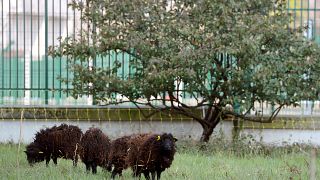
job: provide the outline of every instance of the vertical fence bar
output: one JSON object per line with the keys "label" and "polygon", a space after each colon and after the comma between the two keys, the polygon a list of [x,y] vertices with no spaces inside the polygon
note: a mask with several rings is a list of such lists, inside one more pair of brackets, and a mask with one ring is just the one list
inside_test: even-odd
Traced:
{"label": "vertical fence bar", "polygon": [[125,56],[124,52],[120,52],[122,53],[122,80],[126,79],[125,78],[125,65],[124,67],[125,61]]}
{"label": "vertical fence bar", "polygon": [[38,1],[38,79],[37,77],[38,83],[38,96],[40,99],[40,81],[41,83],[40,79],[41,75],[40,77],[40,61],[41,63],[40,54],[40,4],[39,0]]}
{"label": "vertical fence bar", "polygon": [[[310,16],[309,18],[310,14],[310,1],[308,0],[307,5],[308,10],[307,13],[307,24],[308,26],[307,33],[310,27],[309,26],[309,20]],[[309,38],[313,38],[313,36],[311,33],[311,37],[307,37]]]}
{"label": "vertical fence bar", "polygon": [[[118,64],[118,52],[116,51],[113,53],[115,54],[112,66],[115,66],[113,65]],[[118,77],[119,75],[119,68],[117,68],[116,71],[115,75]]]}
{"label": "vertical fence bar", "polygon": [[18,28],[19,30],[18,26],[19,28],[18,17],[18,0],[16,0],[16,91],[15,95],[16,93],[16,99],[18,96],[18,87],[19,81],[18,83],[19,77],[19,67],[18,69],[19,63],[18,61],[19,57],[19,35]]}
{"label": "vertical fence bar", "polygon": [[290,0],[288,0],[287,3],[287,12],[289,15],[290,10],[289,12],[290,6]]}
{"label": "vertical fence bar", "polygon": [[[68,98],[68,92],[69,84],[68,79],[69,81],[69,69],[68,71],[69,67],[68,68],[69,64],[69,57],[67,54],[66,67],[67,67],[66,76],[67,82],[66,87],[67,91],[66,89],[66,95]],[[66,25],[67,37],[69,37],[69,25],[68,27],[69,21],[69,17],[68,12],[69,14],[69,9],[67,6],[66,13],[67,13],[66,16]],[[70,2],[67,0],[67,4]],[[68,43],[68,38],[67,41]]]}
{"label": "vertical fence bar", "polygon": [[294,13],[294,17],[293,15],[294,19],[294,29],[296,29],[296,25],[297,13],[296,7],[297,3],[296,0],[294,0],[294,11],[293,9]]}
{"label": "vertical fence bar", "polygon": [[30,97],[32,98],[33,82],[33,48],[32,50],[33,44],[33,27],[32,29],[33,25],[33,2],[34,1],[30,0],[31,1],[31,5],[30,9],[31,13],[30,20],[30,37],[31,45],[30,50],[31,48],[30,53]]}
{"label": "vertical fence bar", "polygon": [[[108,56],[108,65],[109,71],[111,68],[111,52],[109,49]],[[110,70],[109,73],[109,77],[111,77],[111,72]],[[110,25],[110,21],[108,21],[109,27]]]}
{"label": "vertical fence bar", "polygon": [[[81,43],[82,41],[82,36],[83,38],[82,33],[82,25],[83,21],[82,16],[82,9],[81,7],[80,14],[80,33]],[[83,5],[83,0],[81,0],[81,4]]]}
{"label": "vertical fence bar", "polygon": [[48,0],[45,0],[45,103],[47,106],[48,102]]}
{"label": "vertical fence bar", "polygon": [[[111,52],[109,49],[108,56],[108,68],[111,69]],[[109,77],[111,77],[111,73],[113,72],[109,71]]]}
{"label": "vertical fence bar", "polygon": [[[75,34],[76,22],[75,9],[73,9],[73,41],[75,38]],[[66,91],[69,92],[69,81],[67,84],[67,88],[68,90]],[[75,63],[76,60],[74,56],[73,57],[73,61],[72,59],[73,63]],[[69,80],[68,77],[67,79]],[[67,94],[68,97],[68,93]]]}
{"label": "vertical fence bar", "polygon": [[12,41],[11,38],[11,0],[9,0],[9,45],[8,43],[9,49],[9,97],[11,97],[11,68],[12,70],[11,66],[12,64],[11,60],[12,62],[11,46]]}
{"label": "vertical fence bar", "polygon": [[313,34],[314,32],[314,36],[316,39],[316,15],[318,11],[316,10],[319,10],[315,7],[317,7],[317,0],[315,0],[314,3],[314,24],[313,22],[314,29],[313,27],[314,31]]}
{"label": "vertical fence bar", "polygon": [[[90,45],[90,21],[88,17],[87,24],[87,34],[88,32],[87,36],[88,40],[87,38],[88,43],[87,41],[88,48]],[[90,61],[91,61],[93,60],[89,57],[87,60],[88,67],[89,69],[91,65],[92,65]],[[86,1],[88,7],[89,9],[89,3],[90,2]],[[81,15],[82,17],[82,14]]]}
{"label": "vertical fence bar", "polygon": [[4,4],[3,0],[0,2],[2,2],[1,5],[2,10],[1,13],[2,34],[2,48],[1,52],[2,60],[2,66],[1,68],[2,72],[1,76],[2,74],[2,84],[1,88],[2,87],[1,93],[2,97],[1,95],[1,100],[3,99],[4,95],[4,21],[3,6],[3,2]]}
{"label": "vertical fence bar", "polygon": [[25,83],[26,83],[25,79],[26,75],[26,67],[25,69],[26,65],[26,32],[25,19],[26,21],[25,16],[26,16],[25,9],[25,0],[23,0],[23,28],[24,26],[23,30],[24,28],[23,32],[24,36],[23,41],[23,55],[24,59],[23,64],[24,70],[23,85],[23,97],[25,97],[26,88]]}
{"label": "vertical fence bar", "polygon": [[[96,43],[96,37],[97,39],[96,34],[97,36],[96,27],[96,23],[97,23],[94,19],[92,22],[92,32],[91,30],[92,34],[91,32],[92,40],[92,46],[95,47]],[[97,67],[96,60],[97,56],[95,52],[95,55],[92,60],[93,62],[92,61],[92,65],[95,69]],[[96,100],[96,96],[95,95],[91,95],[92,99],[91,105],[95,105],[97,104]],[[96,7],[93,3],[91,8],[100,8],[100,4],[97,6]],[[88,25],[90,28],[89,24],[90,26],[89,19],[88,21]],[[88,30],[90,33],[89,29]],[[89,42],[89,39],[88,40]]]}
{"label": "vertical fence bar", "polygon": [[303,25],[303,11],[304,13],[303,8],[304,10],[303,5],[303,0],[301,0],[300,3],[300,27],[304,26]]}
{"label": "vertical fence bar", "polygon": [[[54,46],[55,45],[54,43],[55,37],[54,32],[55,34],[54,26],[55,16],[54,9],[55,11],[54,6],[55,8],[54,3],[55,3],[54,0],[52,0],[52,44],[50,45]],[[54,64],[55,58],[52,58],[52,87],[50,87],[54,90],[54,79],[55,69]],[[53,92],[51,96],[52,97],[54,97],[54,91],[51,91]]]}
{"label": "vertical fence bar", "polygon": [[[90,46],[90,21],[88,18],[87,23],[87,42],[88,40],[87,44],[89,48]],[[87,65],[89,69],[92,68],[92,58],[89,56],[87,59]],[[93,96],[90,96],[90,95],[89,91],[87,95],[88,97],[88,101],[92,100],[89,98]],[[89,9],[89,3],[87,0],[86,3]],[[82,12],[81,15],[82,17]]]}
{"label": "vertical fence bar", "polygon": [[[73,41],[75,38],[75,34],[76,22],[75,9],[73,9]],[[76,60],[74,56],[73,57],[73,62],[74,64]],[[69,92],[69,88],[70,87],[67,88],[68,90],[67,92]],[[70,83],[66,84],[69,85],[69,84]]]}
{"label": "vertical fence bar", "polygon": [[[83,24],[82,25],[83,21],[83,16],[82,18],[83,13],[82,15],[83,11],[81,7],[80,14],[80,40],[81,38],[80,42],[83,43],[83,31],[82,33],[83,29],[82,28],[84,27],[82,26]],[[80,61],[81,67],[83,63],[81,59]],[[81,0],[81,4],[83,5],[83,0]],[[80,86],[83,87],[83,86],[84,85]]]}
{"label": "vertical fence bar", "polygon": [[131,63],[132,57],[130,53],[128,56],[128,79],[131,79]]}
{"label": "vertical fence bar", "polygon": [[101,59],[101,66],[103,69],[104,65],[104,56],[103,55],[99,55],[99,56]]}
{"label": "vertical fence bar", "polygon": [[[61,16],[62,16],[61,11],[62,11],[61,6],[62,1],[60,0],[59,9],[59,38],[61,38],[61,33],[62,29],[61,24],[62,19]],[[60,80],[59,85],[59,97],[61,101],[62,95],[62,83]],[[62,72],[62,59],[60,55],[60,59],[58,60],[60,60],[59,75],[61,78]],[[61,48],[61,39],[59,45]],[[66,5],[67,7],[67,4]]]}
{"label": "vertical fence bar", "polygon": [[[101,61],[101,66],[103,69],[104,65],[104,55],[100,55]],[[102,16],[104,16],[104,12],[102,7],[102,12],[101,10]]]}

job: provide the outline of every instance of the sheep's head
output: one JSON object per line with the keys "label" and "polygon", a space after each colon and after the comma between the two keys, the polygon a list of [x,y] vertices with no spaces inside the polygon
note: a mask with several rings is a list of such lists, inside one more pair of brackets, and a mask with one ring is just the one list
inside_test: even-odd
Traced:
{"label": "sheep's head", "polygon": [[170,133],[164,133],[160,135],[156,135],[156,141],[160,143],[161,143],[161,150],[164,151],[171,151],[175,149],[175,142],[178,140]]}
{"label": "sheep's head", "polygon": [[27,160],[31,167],[32,166],[34,166],[32,165],[38,162],[44,161],[45,157],[45,155],[43,151],[41,151],[38,145],[34,143],[32,143],[26,147],[26,151],[23,152],[25,152],[27,156]]}

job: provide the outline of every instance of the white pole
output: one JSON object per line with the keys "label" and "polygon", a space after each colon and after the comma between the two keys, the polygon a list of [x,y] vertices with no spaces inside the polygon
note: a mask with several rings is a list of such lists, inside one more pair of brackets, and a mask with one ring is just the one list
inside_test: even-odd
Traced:
{"label": "white pole", "polygon": [[[31,60],[30,55],[27,55],[26,53],[25,61],[25,65],[24,69],[25,67],[24,73],[25,85],[25,89],[30,89],[31,87]],[[31,99],[31,91],[29,90],[25,90],[24,105],[30,105]]]}
{"label": "white pole", "polygon": [[316,180],[316,148],[312,148],[311,150],[310,161],[310,180]]}

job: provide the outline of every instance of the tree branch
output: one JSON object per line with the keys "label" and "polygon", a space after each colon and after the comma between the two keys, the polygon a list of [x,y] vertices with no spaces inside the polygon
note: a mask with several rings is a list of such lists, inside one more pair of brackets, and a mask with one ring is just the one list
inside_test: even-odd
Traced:
{"label": "tree branch", "polygon": [[206,121],[198,117],[194,114],[190,112],[189,112],[186,110],[185,109],[174,106],[173,108],[172,106],[173,110],[174,110],[178,113],[182,115],[184,115],[188,117],[190,117],[197,121],[201,124],[205,124],[206,126],[210,126],[209,122]]}
{"label": "tree branch", "polygon": [[249,117],[245,115],[247,114],[238,114],[234,112],[230,111],[226,111],[223,113],[228,114],[229,114],[242,119],[247,121],[263,123],[271,123],[273,121],[280,111],[285,104],[281,104],[277,109],[273,111],[273,112],[269,118],[265,118],[262,116],[258,118],[254,117]]}

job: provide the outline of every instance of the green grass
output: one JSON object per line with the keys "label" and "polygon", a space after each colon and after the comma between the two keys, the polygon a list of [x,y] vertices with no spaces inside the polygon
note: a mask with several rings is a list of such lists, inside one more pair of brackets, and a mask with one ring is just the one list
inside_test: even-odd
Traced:
{"label": "green grass", "polygon": [[[259,153],[237,153],[227,150],[213,150],[209,148],[202,150],[196,145],[190,144],[178,144],[178,151],[171,167],[163,173],[162,179],[190,179],[194,180],[221,179],[249,180],[264,179],[309,179],[308,171],[309,155],[303,151],[287,151],[275,149],[267,154]],[[100,167],[96,176],[86,172],[84,165],[80,162],[76,168],[73,167],[71,161],[59,159],[57,167],[50,161],[49,167],[45,167],[45,162],[39,163],[35,167],[30,167],[27,162],[24,152],[25,146],[22,146],[18,153],[18,145],[8,144],[0,144],[0,179],[31,179],[29,180],[39,179],[110,179],[110,173],[102,171]],[[131,170],[126,170],[122,179],[132,179],[131,174]],[[318,157],[317,162],[317,176],[320,180],[320,161]]]}

